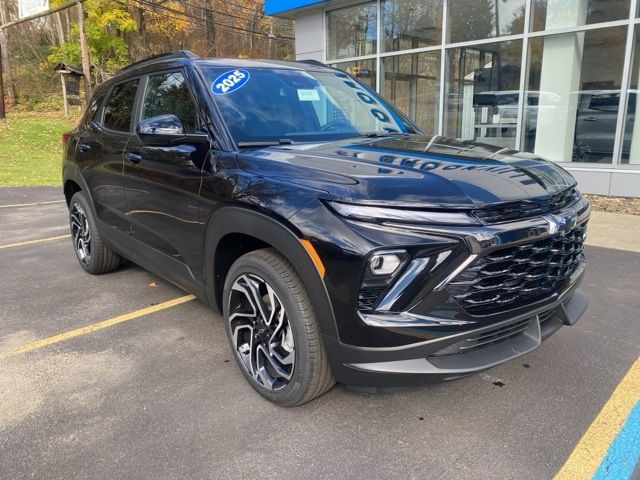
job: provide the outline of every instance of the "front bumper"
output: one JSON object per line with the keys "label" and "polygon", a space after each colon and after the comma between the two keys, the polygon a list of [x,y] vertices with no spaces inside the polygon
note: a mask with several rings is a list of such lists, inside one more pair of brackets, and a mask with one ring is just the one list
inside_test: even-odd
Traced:
{"label": "front bumper", "polygon": [[[304,236],[311,239],[326,267],[324,282],[335,319],[335,328],[323,328],[323,338],[334,375],[339,382],[355,386],[402,386],[438,379],[453,379],[486,369],[531,351],[563,325],[576,323],[586,308],[587,300],[579,285],[583,275],[585,262],[581,252],[568,248],[567,252],[572,255],[571,266],[551,290],[504,304],[497,298],[498,309],[472,310],[460,302],[467,298],[457,284],[475,282],[467,273],[489,257],[501,258],[506,251],[512,258],[516,251],[529,254],[513,261],[534,268],[541,263],[558,262],[550,257],[558,253],[556,246],[546,244],[550,238],[570,236],[588,221],[590,210],[587,201],[582,200],[555,214],[496,224],[473,226],[397,225],[389,222],[375,223],[341,218],[321,204],[309,206],[295,216],[295,224],[301,226]],[[369,304],[360,301],[361,286],[368,259],[372,252],[403,248],[410,253],[412,261],[379,299]],[[504,292],[513,287],[522,272],[514,270],[506,273],[513,276],[506,285],[490,286]],[[535,288],[541,273],[527,271]],[[432,262],[444,251],[450,251],[444,263]],[[428,257],[432,260],[420,263],[413,269],[414,263]],[[488,274],[504,274],[501,268]]]}
{"label": "front bumper", "polygon": [[537,348],[543,341],[565,325],[572,325],[583,315],[588,303],[586,295],[579,287],[581,278],[552,304],[506,320],[469,331],[406,346],[381,348],[370,348],[347,345],[332,337],[324,337],[325,345],[333,364],[334,375],[339,382],[358,387],[389,387],[413,385],[433,381],[457,379],[487,369],[525,354]]}

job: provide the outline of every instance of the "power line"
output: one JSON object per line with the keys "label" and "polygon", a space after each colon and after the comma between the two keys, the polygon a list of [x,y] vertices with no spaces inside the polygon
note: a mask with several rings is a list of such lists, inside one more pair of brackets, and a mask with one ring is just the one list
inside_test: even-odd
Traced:
{"label": "power line", "polygon": [[[226,12],[202,5],[197,4],[192,1],[184,0],[175,0],[176,3],[180,3],[186,6],[189,6],[195,9],[204,10],[212,13],[218,15],[226,16],[244,21],[251,22],[255,20],[255,16],[250,17],[240,16],[233,13]],[[259,12],[262,19],[266,18],[263,11],[246,7],[240,4],[236,4],[235,7],[241,8],[254,15]],[[292,26],[286,26],[287,29],[293,30]],[[276,17],[275,16],[273,20],[282,20]],[[148,0],[147,3],[155,3]]]}
{"label": "power line", "polygon": [[[268,34],[254,31],[239,27],[213,21],[184,12],[167,7],[163,5],[157,4],[148,0],[134,0],[139,4],[143,4],[154,9],[160,9],[184,17],[192,19],[203,24],[214,27],[220,27],[269,38],[273,38]],[[279,35],[277,39],[293,40],[296,38]],[[155,13],[159,13],[148,8],[144,8],[139,5],[137,6],[143,10]],[[123,6],[130,6],[120,0],[115,0]],[[163,14],[171,18],[180,19],[180,18],[166,14]]]}
{"label": "power line", "polygon": [[[189,1],[185,0],[174,0],[178,3],[188,6],[190,6],[195,9],[199,9],[219,15],[226,16],[246,21],[254,21],[256,17],[246,17],[235,15],[234,14],[218,10],[203,5],[199,5]],[[241,7],[249,11],[253,14],[260,13],[260,17],[264,19],[266,17],[262,11],[251,9],[238,4],[236,7]],[[287,26],[285,27],[292,30],[292,26]],[[275,18],[272,20],[279,20],[281,19]]]}
{"label": "power line", "polygon": [[[202,5],[198,5],[194,3],[184,0],[176,0],[176,3],[180,3],[184,5],[203,10],[216,14],[238,19],[246,21],[251,21],[254,19],[249,17],[244,17],[225,12],[219,11],[209,7]],[[253,11],[254,15],[258,11]]]}

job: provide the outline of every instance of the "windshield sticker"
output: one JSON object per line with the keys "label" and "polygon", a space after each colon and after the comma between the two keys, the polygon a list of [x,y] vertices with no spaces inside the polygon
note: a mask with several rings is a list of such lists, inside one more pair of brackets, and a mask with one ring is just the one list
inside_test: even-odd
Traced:
{"label": "windshield sticker", "polygon": [[250,77],[250,73],[246,70],[232,70],[234,71],[229,71],[222,74],[216,78],[211,87],[212,93],[216,95],[225,95],[233,92],[239,89],[246,84]]}
{"label": "windshield sticker", "polygon": [[298,97],[300,101],[320,101],[320,97],[318,91],[315,89],[297,89]]}

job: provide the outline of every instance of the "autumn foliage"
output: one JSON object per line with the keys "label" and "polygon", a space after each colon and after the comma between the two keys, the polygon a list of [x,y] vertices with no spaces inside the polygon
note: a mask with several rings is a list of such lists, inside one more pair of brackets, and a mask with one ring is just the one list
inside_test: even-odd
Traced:
{"label": "autumn foliage", "polygon": [[[178,49],[187,49],[206,57],[265,58],[292,59],[294,55],[293,26],[288,20],[264,16],[262,0],[239,0],[232,2],[217,0],[85,0],[85,27],[90,54],[92,83],[98,83],[109,77],[120,67],[147,56]],[[52,109],[59,100],[59,81],[51,67],[60,62],[80,65],[80,51],[76,11],[74,7],[45,18],[18,25],[7,30],[11,63],[10,71],[5,73],[5,84],[12,81],[19,107],[25,109]],[[17,0],[0,0],[7,22],[16,18]],[[68,0],[50,0],[51,8]]]}

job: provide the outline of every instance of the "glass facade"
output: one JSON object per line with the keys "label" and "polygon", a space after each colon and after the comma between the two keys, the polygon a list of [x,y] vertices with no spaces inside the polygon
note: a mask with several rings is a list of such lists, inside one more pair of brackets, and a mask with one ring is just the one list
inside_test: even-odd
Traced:
{"label": "glass facade", "polygon": [[411,54],[387,57],[382,60],[383,81],[381,91],[394,105],[414,120],[425,130],[429,132],[438,132],[438,116],[440,85],[440,52],[423,52]]}
{"label": "glass facade", "polygon": [[448,96],[445,105],[445,135],[466,140],[476,140],[504,147],[515,148],[516,144],[520,76],[521,72],[522,40],[515,40],[447,49],[447,88]]}
{"label": "glass facade", "polygon": [[537,31],[586,25],[622,20],[629,17],[630,0],[537,0],[532,3],[532,30]]}
{"label": "glass facade", "polygon": [[383,36],[382,51],[388,52],[433,46],[441,44],[442,32],[442,0],[384,0],[382,4],[382,14]]}
{"label": "glass facade", "polygon": [[449,42],[453,43],[485,39],[508,35],[521,34],[524,30],[525,0],[448,0],[448,14],[447,37]]}
{"label": "glass facade", "polygon": [[592,167],[624,168],[628,165],[640,165],[640,127],[635,122],[640,71],[640,2],[628,0],[375,0],[326,12],[326,62],[351,73],[382,94],[426,131],[531,152],[557,162],[587,164]]}
{"label": "glass facade", "polygon": [[635,113],[640,109],[640,105],[637,101],[639,85],[640,69],[640,32],[636,32],[633,45],[630,82],[628,91],[626,115],[625,116],[623,141],[622,156],[621,160],[623,164],[633,164],[640,165],[640,127],[635,121]]}
{"label": "glass facade", "polygon": [[333,59],[337,59],[369,55],[377,52],[377,8],[375,2],[331,11],[327,15],[328,40],[327,51],[327,56]]}
{"label": "glass facade", "polygon": [[377,90],[377,84],[376,61],[373,59],[360,60],[343,62],[334,63],[333,66],[347,72],[360,80],[374,90]]}
{"label": "glass facade", "polygon": [[[535,38],[529,42],[529,67],[527,95],[527,106],[524,112],[524,149],[561,162],[612,163],[620,99],[627,27],[613,27],[609,28]],[[572,74],[559,75],[558,70],[571,71]]]}

